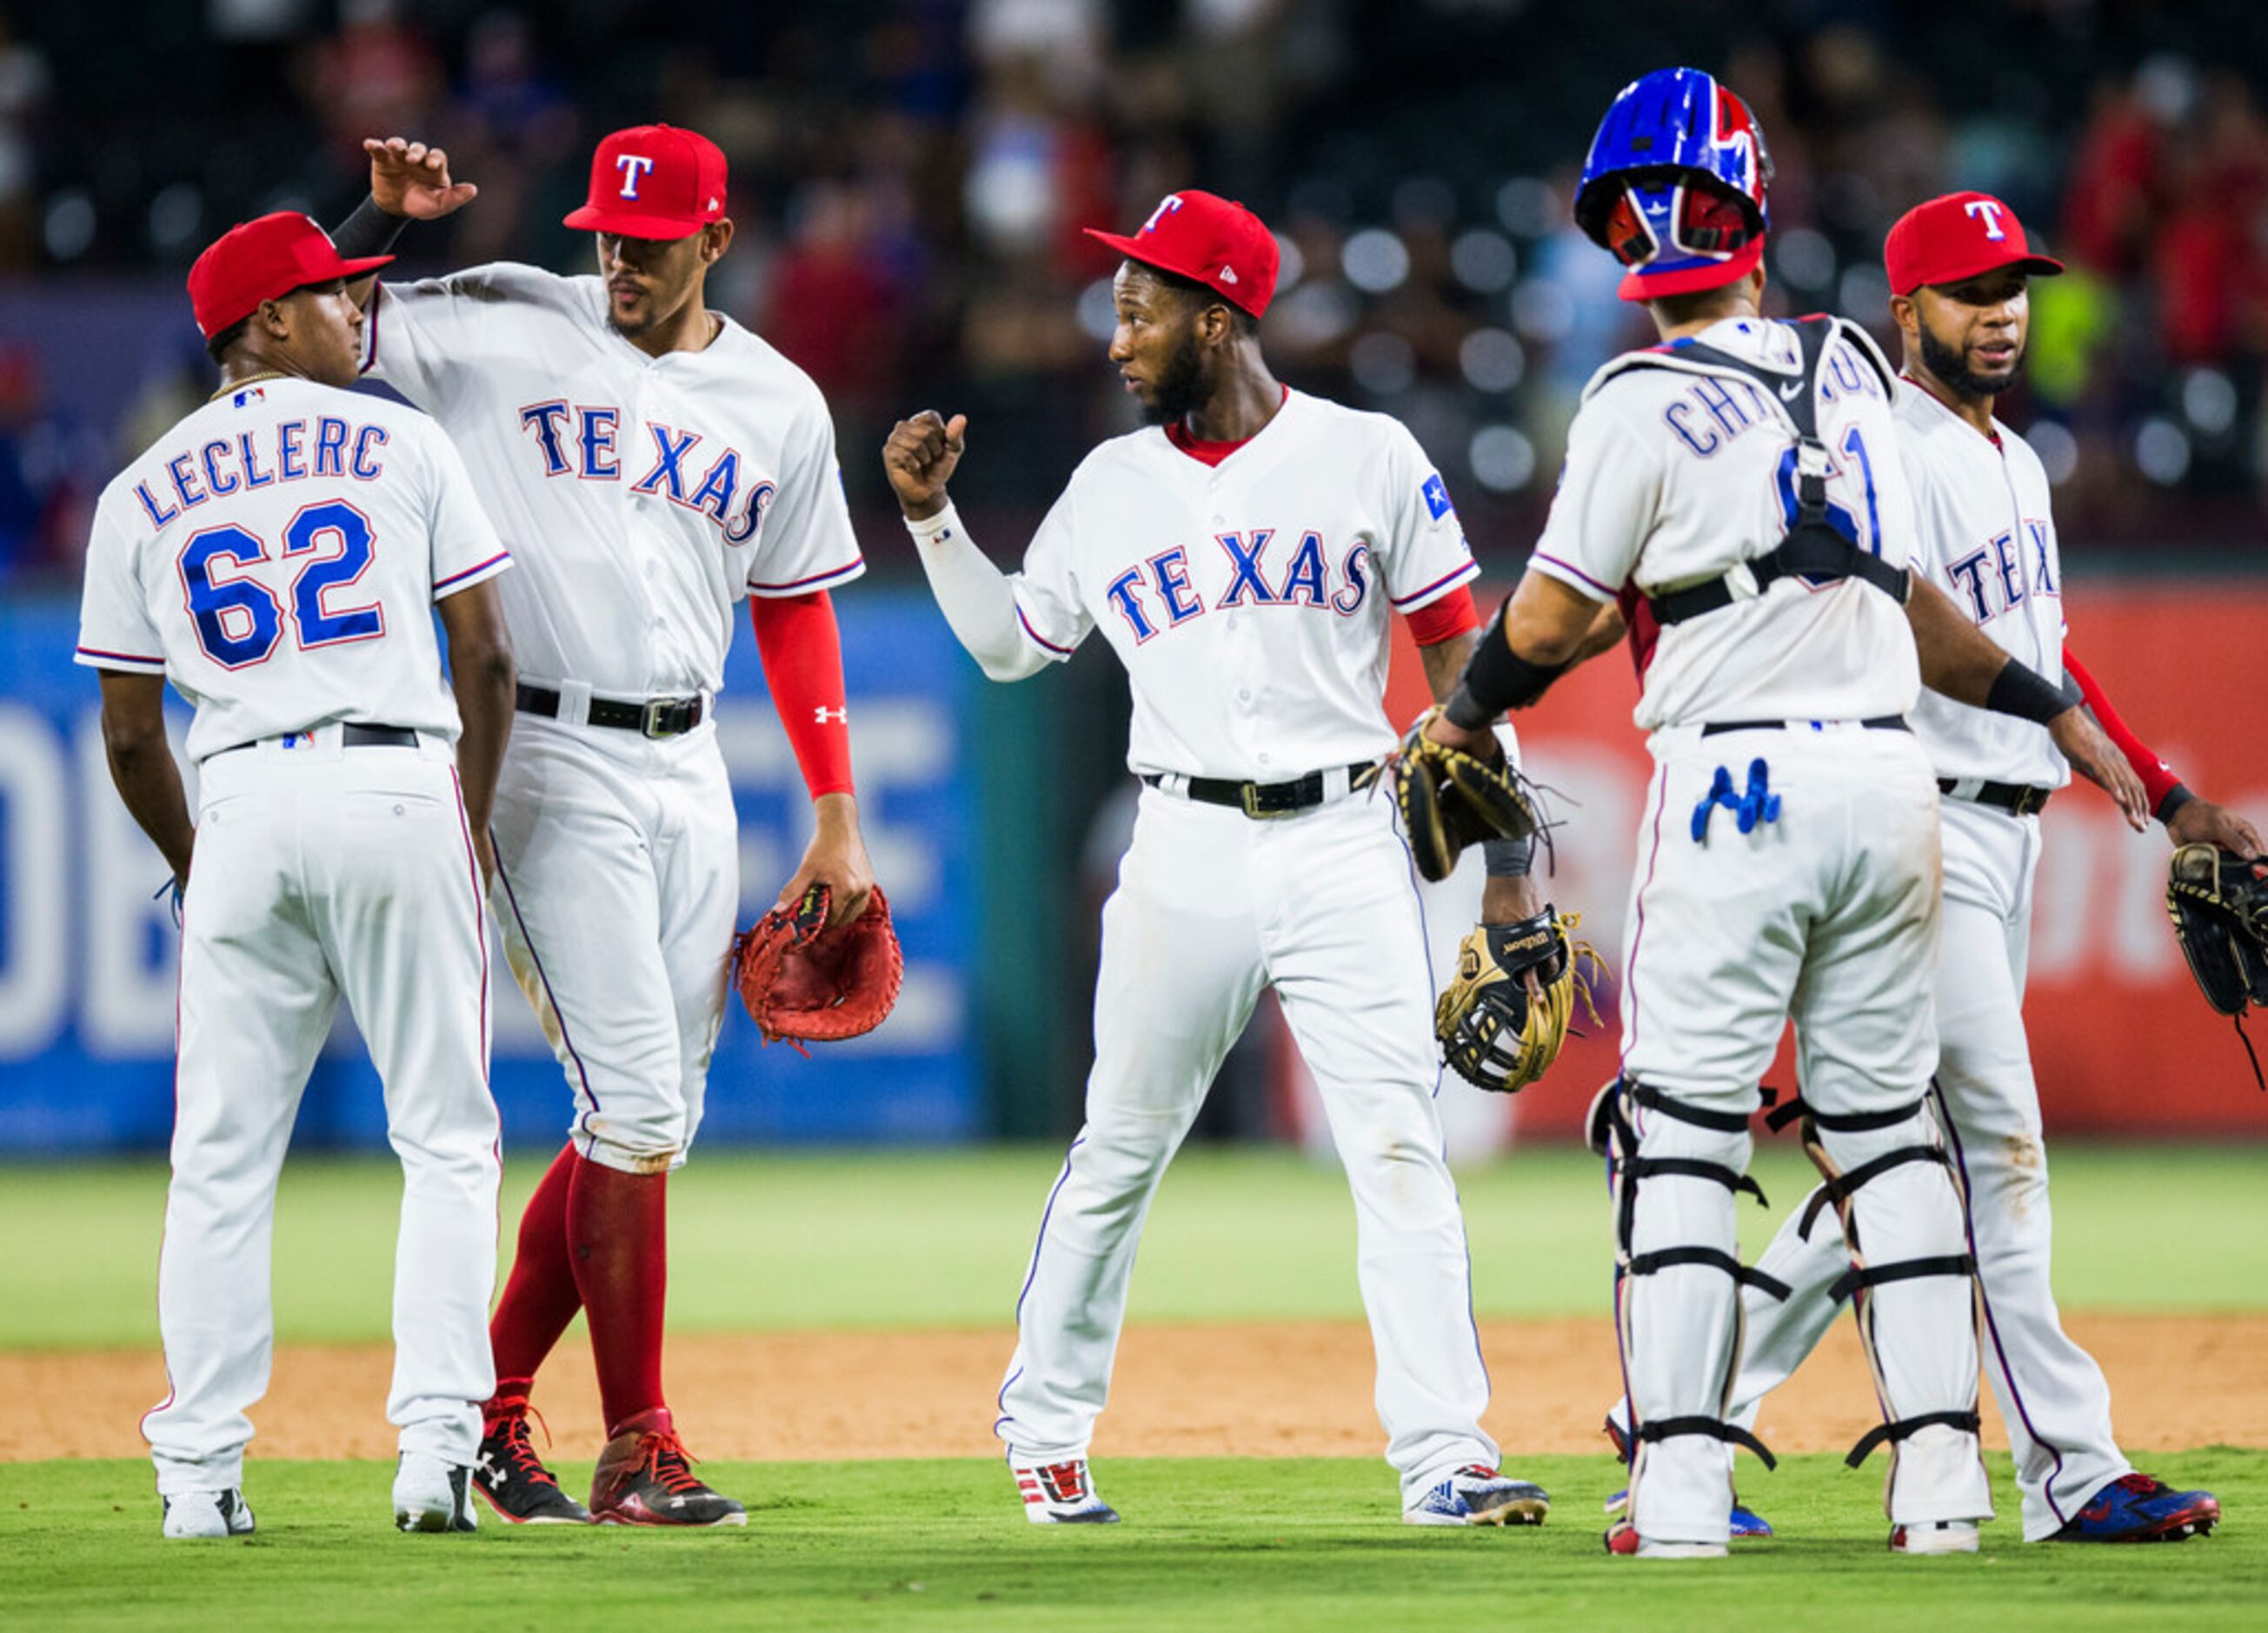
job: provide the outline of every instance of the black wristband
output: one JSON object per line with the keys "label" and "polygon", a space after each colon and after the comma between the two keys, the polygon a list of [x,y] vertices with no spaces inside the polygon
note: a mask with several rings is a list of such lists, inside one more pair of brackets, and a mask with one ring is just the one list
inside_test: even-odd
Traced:
{"label": "black wristband", "polygon": [[1453,723],[1468,731],[1487,729],[1505,711],[1534,703],[1568,667],[1565,662],[1550,666],[1533,663],[1512,651],[1504,633],[1508,600],[1484,631],[1454,692],[1445,706],[1445,713]]}
{"label": "black wristband", "polygon": [[1516,840],[1499,838],[1484,839],[1482,845],[1484,859],[1485,876],[1491,879],[1528,877],[1531,871],[1535,840],[1531,836]]}
{"label": "black wristband", "polygon": [[2183,784],[2176,782],[2161,800],[2153,814],[2162,824],[2169,824],[2181,809],[2195,801],[2198,797]]}
{"label": "black wristband", "polygon": [[1996,676],[1984,704],[1986,709],[2043,725],[2073,706],[2067,695],[2031,668],[2011,657]]}
{"label": "black wristband", "polygon": [[389,254],[410,218],[390,214],[380,208],[369,195],[330,235],[342,258],[356,259]]}

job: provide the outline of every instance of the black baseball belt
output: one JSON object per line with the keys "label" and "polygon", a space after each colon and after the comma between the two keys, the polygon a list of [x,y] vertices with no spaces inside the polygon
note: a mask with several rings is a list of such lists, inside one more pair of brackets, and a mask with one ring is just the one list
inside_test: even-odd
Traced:
{"label": "black baseball belt", "polygon": [[[1141,774],[1140,780],[1145,785],[1199,802],[1237,809],[1254,820],[1286,816],[1322,805],[1327,798],[1327,772],[1318,771],[1288,781],[1269,784],[1218,779]],[[1371,763],[1352,764],[1344,768],[1351,786],[1373,769]]]}
{"label": "black baseball belt", "polygon": [[[648,738],[666,738],[688,732],[700,723],[705,713],[704,699],[698,694],[688,697],[663,698],[637,702],[591,698],[585,720],[592,726],[637,731]],[[559,718],[563,695],[556,690],[519,683],[516,689],[516,709],[544,718]]]}
{"label": "black baseball belt", "polygon": [[[1807,725],[1822,725],[1837,722],[1772,720],[1754,720],[1711,722],[1702,726],[1700,735],[1705,737],[1733,732],[1792,729]],[[1858,722],[1865,730],[1907,731],[1911,729],[1904,716],[1894,714],[1864,719]]]}
{"label": "black baseball belt", "polygon": [[[418,747],[419,735],[412,728],[391,725],[348,722],[341,727],[342,747]],[[255,739],[215,751],[209,758],[254,747],[261,739]],[[298,734],[278,734],[279,737]]]}
{"label": "black baseball belt", "polygon": [[1993,808],[2018,816],[2035,815],[2047,804],[2056,790],[2046,787],[1975,779],[1939,779],[1939,788],[1944,795]]}

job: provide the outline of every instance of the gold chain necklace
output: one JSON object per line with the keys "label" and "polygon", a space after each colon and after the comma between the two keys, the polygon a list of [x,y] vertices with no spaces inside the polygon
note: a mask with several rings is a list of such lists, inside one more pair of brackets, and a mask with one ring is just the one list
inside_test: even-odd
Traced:
{"label": "gold chain necklace", "polygon": [[209,395],[208,402],[214,402],[261,381],[292,378],[286,372],[279,370],[262,370],[224,385]]}

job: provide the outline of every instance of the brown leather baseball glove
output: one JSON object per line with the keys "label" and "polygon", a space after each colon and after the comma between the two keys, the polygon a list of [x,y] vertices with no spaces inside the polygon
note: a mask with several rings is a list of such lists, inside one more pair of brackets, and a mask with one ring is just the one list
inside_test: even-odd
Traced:
{"label": "brown leather baseball glove", "polygon": [[814,885],[792,911],[776,907],[736,939],[733,951],[734,983],[767,1044],[784,1039],[805,1054],[804,1043],[836,1041],[865,1034],[880,1024],[895,1005],[903,978],[903,960],[883,892],[875,887],[858,917],[832,928],[826,927],[829,893],[825,885]]}

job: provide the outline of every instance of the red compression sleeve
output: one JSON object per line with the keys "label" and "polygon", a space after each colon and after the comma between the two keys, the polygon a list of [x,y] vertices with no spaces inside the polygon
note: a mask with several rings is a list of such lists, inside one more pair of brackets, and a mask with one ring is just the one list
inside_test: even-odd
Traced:
{"label": "red compression sleeve", "polygon": [[811,797],[854,791],[839,632],[828,593],[823,590],[790,597],[750,597],[752,623],[767,683]]}
{"label": "red compression sleeve", "polygon": [[1469,587],[1460,587],[1406,617],[1414,639],[1420,646],[1432,646],[1480,628],[1482,623]]}
{"label": "red compression sleeve", "polygon": [[2153,813],[2159,811],[2168,795],[2181,786],[2181,780],[2154,751],[2145,745],[2124,723],[2095,679],[2066,645],[2063,654],[2064,667],[2080,686],[2086,704],[2145,786]]}

